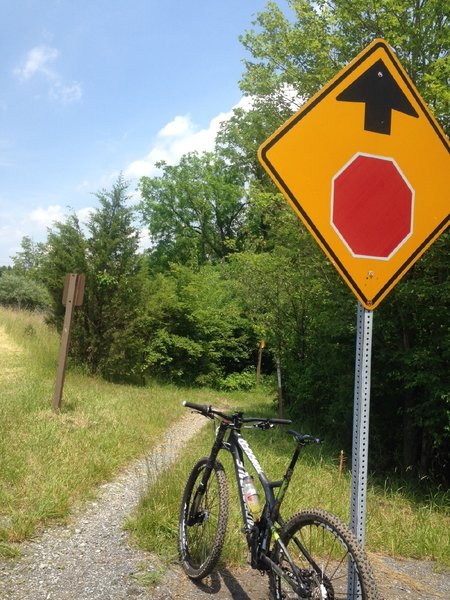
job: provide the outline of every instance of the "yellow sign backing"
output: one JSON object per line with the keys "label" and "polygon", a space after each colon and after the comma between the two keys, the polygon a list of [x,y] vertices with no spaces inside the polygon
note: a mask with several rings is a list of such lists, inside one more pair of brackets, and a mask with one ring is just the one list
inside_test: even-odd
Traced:
{"label": "yellow sign backing", "polygon": [[362,304],[369,310],[375,308],[400,279],[449,224],[450,186],[449,141],[385,40],[375,40],[266,141],[258,151],[261,163]]}

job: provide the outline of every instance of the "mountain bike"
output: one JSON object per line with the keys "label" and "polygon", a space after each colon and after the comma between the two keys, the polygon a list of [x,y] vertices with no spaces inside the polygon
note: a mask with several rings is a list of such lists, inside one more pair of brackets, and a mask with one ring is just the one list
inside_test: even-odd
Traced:
{"label": "mountain bike", "polygon": [[[181,504],[179,519],[178,550],[183,569],[192,580],[201,580],[211,573],[217,564],[224,544],[228,518],[228,490],[227,477],[223,466],[217,457],[223,449],[231,454],[234,465],[245,536],[247,541],[251,567],[268,575],[270,595],[275,600],[302,598],[316,600],[378,600],[376,585],[366,554],[349,528],[337,517],[323,510],[314,508],[300,511],[286,521],[282,518],[280,510],[302,448],[309,444],[321,443],[317,438],[289,429],[287,433],[294,438],[295,446],[291,460],[281,480],[270,481],[242,433],[243,428],[253,427],[265,431],[277,426],[289,425],[291,420],[260,417],[244,417],[242,412],[225,413],[210,406],[184,402],[184,406],[197,412],[208,418],[219,420],[210,455],[197,461],[188,477]],[[265,497],[262,507],[253,481],[244,464],[245,456],[257,474]]]}

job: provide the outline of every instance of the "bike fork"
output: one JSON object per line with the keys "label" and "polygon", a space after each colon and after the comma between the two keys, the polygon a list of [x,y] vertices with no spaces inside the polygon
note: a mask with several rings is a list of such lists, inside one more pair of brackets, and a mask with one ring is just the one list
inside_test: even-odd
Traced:
{"label": "bike fork", "polygon": [[[208,481],[214,467],[219,451],[223,446],[223,439],[225,431],[221,426],[219,429],[209,457],[205,466],[204,472],[201,480],[195,493],[190,512],[188,516],[188,525],[196,524],[199,520],[199,507],[202,499],[206,491]],[[201,519],[205,517],[205,515],[201,515]]]}

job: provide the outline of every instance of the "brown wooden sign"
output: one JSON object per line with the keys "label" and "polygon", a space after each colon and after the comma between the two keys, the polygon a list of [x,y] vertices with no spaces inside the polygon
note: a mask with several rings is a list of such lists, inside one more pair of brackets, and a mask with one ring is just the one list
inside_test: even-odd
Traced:
{"label": "brown wooden sign", "polygon": [[65,277],[62,301],[63,306],[66,306],[67,302],[68,293],[71,277],[75,275],[76,279],[75,286],[75,296],[73,300],[75,306],[80,306],[83,304],[85,285],[85,274],[74,274],[68,273]]}

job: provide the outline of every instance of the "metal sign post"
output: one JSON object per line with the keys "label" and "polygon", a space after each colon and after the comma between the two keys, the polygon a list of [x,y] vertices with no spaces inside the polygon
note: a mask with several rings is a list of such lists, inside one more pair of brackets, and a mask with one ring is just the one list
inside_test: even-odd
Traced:
{"label": "metal sign post", "polygon": [[[369,430],[370,400],[371,368],[372,333],[373,329],[373,312],[366,309],[358,302],[355,371],[353,428],[351,506],[350,527],[360,543],[364,546],[365,538],[366,499],[368,464]],[[353,598],[356,591],[356,597],[361,598],[361,590],[355,590],[356,580],[353,565],[348,565],[354,574],[349,580],[348,598]]]}
{"label": "metal sign post", "polygon": [[[364,543],[370,396],[371,350],[373,311],[412,266],[450,224],[448,200],[450,189],[450,147],[448,139],[386,41],[379,39],[374,41],[309,100],[260,146],[259,155],[261,164],[348,285],[359,301],[355,380],[351,511],[351,527],[360,542]],[[355,589],[356,597],[360,597],[360,591]]]}

